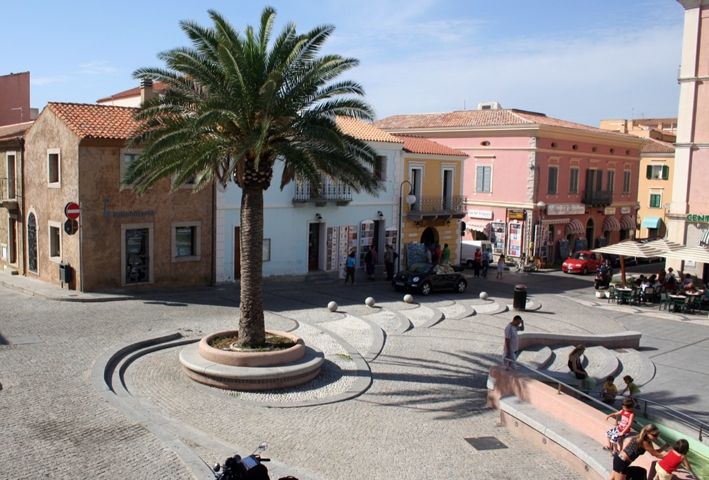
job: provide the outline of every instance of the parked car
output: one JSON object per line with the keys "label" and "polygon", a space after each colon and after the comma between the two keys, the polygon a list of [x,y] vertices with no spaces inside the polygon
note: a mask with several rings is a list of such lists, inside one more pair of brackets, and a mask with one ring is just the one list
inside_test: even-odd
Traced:
{"label": "parked car", "polygon": [[453,290],[463,294],[467,287],[467,282],[461,273],[455,271],[450,265],[433,265],[426,263],[416,263],[410,266],[409,270],[400,272],[396,274],[392,281],[393,287],[398,291],[410,289],[420,291],[422,295],[428,295],[434,291],[439,290]]}
{"label": "parked car", "polygon": [[[603,257],[611,261],[611,265],[615,268],[620,268],[620,256],[613,254],[604,254]],[[624,256],[624,266],[633,266],[638,264],[638,260],[636,257],[628,256]]]}
{"label": "parked car", "polygon": [[562,263],[562,271],[566,273],[580,273],[585,275],[591,272],[595,272],[604,260],[601,254],[586,250],[582,250],[574,253]]}

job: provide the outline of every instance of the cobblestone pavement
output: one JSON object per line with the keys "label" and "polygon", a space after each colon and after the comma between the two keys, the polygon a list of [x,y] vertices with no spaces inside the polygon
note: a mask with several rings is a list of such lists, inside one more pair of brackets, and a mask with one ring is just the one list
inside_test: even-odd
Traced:
{"label": "cobblestone pavement", "polygon": [[[483,314],[456,319],[483,288],[500,304],[511,303],[513,285],[523,280],[542,309],[524,314],[527,330],[600,334],[630,329],[642,331],[644,352],[657,364],[657,377],[643,390],[673,405],[701,415],[708,411],[709,322],[705,317],[667,318],[655,310],[614,308],[593,298],[589,279],[553,274],[506,274],[502,281],[471,279],[466,295],[440,294],[421,301],[421,305],[407,305],[382,281],[354,286],[276,282],[266,283],[267,325],[272,328],[301,331],[306,339],[320,329],[336,333],[363,354],[377,342],[366,326],[378,325],[386,331],[383,348],[369,363],[373,383],[360,397],[340,402],[296,408],[269,407],[253,394],[230,394],[191,382],[180,370],[177,347],[142,356],[127,369],[124,382],[132,394],[167,423],[197,429],[216,441],[212,445],[190,437],[190,429],[175,433],[210,464],[235,451],[246,453],[264,440],[269,442],[268,455],[274,459],[273,473],[291,473],[303,479],[412,479],[423,478],[478,479],[576,478],[566,466],[516,438],[497,425],[497,413],[485,409],[486,373],[501,353],[502,331],[513,313]],[[120,347],[168,332],[209,332],[235,324],[237,292],[233,286],[188,292],[159,292],[138,297],[65,294],[52,288],[0,275],[0,282],[13,288],[0,288],[0,439],[0,478],[193,478],[191,471],[149,426],[106,400],[91,378],[100,358]],[[507,446],[504,450],[476,451],[464,438],[494,436]],[[386,311],[374,312],[362,303],[371,294]],[[332,314],[323,307],[333,298],[348,315]],[[448,317],[429,327],[425,319],[440,311]],[[407,319],[414,328],[400,332],[401,318]],[[346,372],[329,383],[346,380]],[[670,387],[682,384],[681,393]]]}

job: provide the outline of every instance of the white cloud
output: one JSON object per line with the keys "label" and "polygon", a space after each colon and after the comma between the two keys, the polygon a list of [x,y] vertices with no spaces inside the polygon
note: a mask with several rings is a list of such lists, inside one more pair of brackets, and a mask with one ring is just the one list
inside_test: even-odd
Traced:
{"label": "white cloud", "polygon": [[118,69],[110,65],[108,61],[93,61],[85,63],[79,65],[78,73],[82,74],[97,75],[102,75],[116,73]]}
{"label": "white cloud", "polygon": [[67,82],[69,79],[69,77],[65,75],[53,75],[55,76],[37,77],[31,76],[30,81],[31,85],[40,86],[63,83]]}

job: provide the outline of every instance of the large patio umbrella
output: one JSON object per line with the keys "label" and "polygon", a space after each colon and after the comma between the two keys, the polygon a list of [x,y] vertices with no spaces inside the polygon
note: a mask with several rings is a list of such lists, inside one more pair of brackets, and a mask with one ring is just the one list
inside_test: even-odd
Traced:
{"label": "large patio umbrella", "polygon": [[[686,248],[682,244],[665,239],[656,239],[645,243],[645,246],[652,247],[660,250],[664,252],[671,252],[675,251],[679,249]],[[664,256],[663,254],[659,256]]]}
{"label": "large patio umbrella", "polygon": [[626,284],[624,257],[629,256],[643,258],[660,257],[665,255],[665,252],[655,247],[649,246],[649,243],[641,243],[633,240],[629,240],[598,248],[593,250],[593,252],[619,255],[620,259],[621,277],[622,286]]}
{"label": "large patio umbrella", "polygon": [[661,256],[668,258],[687,261],[688,260],[700,263],[709,263],[709,247],[701,246],[681,246],[683,247],[668,252],[664,252]]}

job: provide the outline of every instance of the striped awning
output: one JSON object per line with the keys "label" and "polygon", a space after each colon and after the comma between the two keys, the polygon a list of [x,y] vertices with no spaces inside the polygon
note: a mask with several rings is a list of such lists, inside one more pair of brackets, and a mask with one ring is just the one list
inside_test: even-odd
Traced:
{"label": "striped awning", "polygon": [[602,228],[604,232],[607,231],[612,232],[621,231],[621,225],[618,219],[614,216],[606,216],[603,222]]}
{"label": "striped awning", "polygon": [[705,230],[701,238],[700,239],[699,245],[702,246],[709,246],[709,229]]}
{"label": "striped awning", "polygon": [[566,235],[580,235],[584,233],[585,229],[583,225],[580,221],[576,219],[572,219],[566,226]]}
{"label": "striped awning", "polygon": [[620,221],[621,229],[626,230],[633,230],[636,228],[635,223],[634,217],[628,215],[624,215],[621,219]]}

